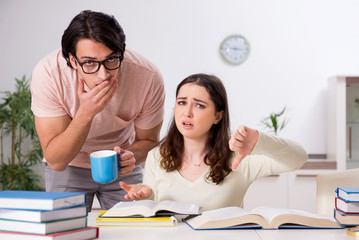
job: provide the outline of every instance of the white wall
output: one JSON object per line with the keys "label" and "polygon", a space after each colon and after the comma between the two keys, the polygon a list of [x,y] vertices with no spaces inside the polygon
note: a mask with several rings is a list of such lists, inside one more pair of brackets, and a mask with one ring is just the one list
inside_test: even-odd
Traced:
{"label": "white wall", "polygon": [[[190,74],[200,72],[216,74],[223,80],[227,88],[230,104],[232,129],[241,124],[260,129],[259,121],[271,112],[281,110],[285,104],[289,110],[287,116],[291,120],[281,135],[299,142],[310,153],[326,153],[326,80],[333,75],[359,75],[359,1],[355,0],[228,0],[127,0],[75,0],[50,1],[46,0],[0,0],[0,90],[14,90],[14,77],[30,76],[34,66],[41,57],[59,46],[62,34],[72,18],[82,10],[89,9],[106,12],[115,16],[123,27],[127,36],[127,46],[141,53],[155,63],[163,73],[167,93],[165,123],[161,133],[163,137],[172,113],[175,87],[184,78]],[[219,45],[226,36],[235,33],[242,34],[248,39],[252,47],[251,54],[245,63],[239,66],[232,66],[223,61],[219,53]]]}

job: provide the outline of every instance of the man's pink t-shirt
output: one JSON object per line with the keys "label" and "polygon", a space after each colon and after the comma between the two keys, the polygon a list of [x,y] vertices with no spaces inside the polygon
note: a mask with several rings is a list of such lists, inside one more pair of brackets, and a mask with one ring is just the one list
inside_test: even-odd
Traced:
{"label": "man's pink t-shirt", "polygon": [[[134,142],[135,138],[134,126],[141,129],[150,129],[156,126],[163,120],[164,110],[164,103],[165,97],[163,79],[157,67],[143,57],[131,50],[126,50],[124,58],[119,71],[117,91],[109,103],[103,111],[97,114],[93,120],[90,130],[85,143],[79,153],[72,161],[69,165],[86,168],[90,168],[90,161],[89,154],[94,151],[99,150],[112,149],[116,146],[126,149]],[[80,103],[77,93],[78,77],[77,72],[68,66],[64,58],[60,49],[53,52],[41,59],[34,69],[31,82],[32,104],[31,109],[36,117],[57,117],[67,115],[73,118],[78,110]],[[87,85],[84,90],[88,90]]]}

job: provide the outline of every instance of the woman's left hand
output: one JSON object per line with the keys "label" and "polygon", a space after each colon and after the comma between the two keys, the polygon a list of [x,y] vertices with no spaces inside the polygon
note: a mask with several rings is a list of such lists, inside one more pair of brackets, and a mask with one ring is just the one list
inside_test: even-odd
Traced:
{"label": "woman's left hand", "polygon": [[233,132],[231,138],[229,142],[229,146],[231,150],[237,152],[238,154],[234,160],[232,164],[232,169],[235,170],[238,166],[241,161],[248,155],[251,153],[258,140],[259,134],[257,130],[253,129],[250,128],[243,125],[241,125],[235,130],[237,131]]}

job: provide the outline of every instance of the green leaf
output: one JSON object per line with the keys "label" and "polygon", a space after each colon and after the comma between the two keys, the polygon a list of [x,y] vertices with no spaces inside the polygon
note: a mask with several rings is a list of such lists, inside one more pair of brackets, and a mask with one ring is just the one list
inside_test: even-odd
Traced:
{"label": "green leaf", "polygon": [[[288,121],[289,120],[285,119],[281,120],[280,118],[284,115],[286,110],[286,106],[284,106],[284,108],[278,113],[272,113],[267,117],[263,118],[260,122],[264,127],[268,129],[276,135],[287,125]],[[358,98],[358,102],[359,104],[359,100]]]}
{"label": "green leaf", "polygon": [[[43,156],[39,140],[35,129],[34,118],[31,108],[31,99],[30,84],[25,75],[21,79],[15,78],[16,90],[13,92],[8,91],[0,92],[2,96],[0,104],[0,126],[3,135],[0,136],[11,139],[11,151],[10,156],[4,156],[5,159],[9,159],[7,163],[3,162],[0,167],[0,185],[2,189],[12,189],[31,190],[40,189],[39,184],[41,177],[34,173],[30,168],[40,163]],[[4,152],[1,152],[1,156],[3,156]],[[1,146],[1,151],[4,149]]]}

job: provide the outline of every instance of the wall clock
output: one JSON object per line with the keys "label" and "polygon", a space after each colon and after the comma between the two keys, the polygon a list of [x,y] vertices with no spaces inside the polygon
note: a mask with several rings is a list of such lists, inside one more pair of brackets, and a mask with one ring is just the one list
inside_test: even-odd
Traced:
{"label": "wall clock", "polygon": [[233,64],[237,65],[242,63],[248,58],[250,51],[250,45],[246,38],[238,34],[234,34],[227,37],[223,40],[220,46],[220,50],[221,54],[225,60],[232,64]]}

